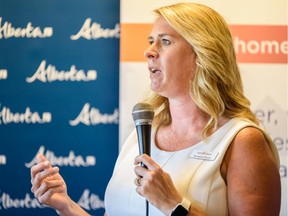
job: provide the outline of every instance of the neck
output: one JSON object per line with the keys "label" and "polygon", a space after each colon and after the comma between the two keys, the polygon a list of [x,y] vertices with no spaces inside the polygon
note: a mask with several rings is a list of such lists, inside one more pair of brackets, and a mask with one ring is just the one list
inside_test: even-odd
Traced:
{"label": "neck", "polygon": [[191,97],[190,97],[180,100],[169,100],[169,106],[172,119],[171,127],[172,126],[180,127],[179,126],[179,124],[184,125],[189,125],[193,123],[195,126],[195,122],[205,122],[205,126],[209,118],[203,111],[199,109],[199,108]]}
{"label": "neck", "polygon": [[203,129],[207,123],[209,117],[202,112],[197,106],[191,97],[187,98],[182,98],[182,100],[173,100],[169,99],[169,106],[172,119],[171,124],[165,126],[161,126],[158,131],[156,141],[159,148],[164,150],[171,151],[179,150],[188,147],[197,143],[201,140],[201,134]]}

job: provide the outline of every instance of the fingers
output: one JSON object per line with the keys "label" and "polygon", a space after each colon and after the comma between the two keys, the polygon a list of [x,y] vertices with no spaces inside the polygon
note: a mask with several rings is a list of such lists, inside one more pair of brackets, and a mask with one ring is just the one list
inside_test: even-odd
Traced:
{"label": "fingers", "polygon": [[139,195],[144,197],[144,192],[142,188],[140,187],[136,187],[136,191]]}
{"label": "fingers", "polygon": [[141,178],[135,178],[134,183],[135,185],[139,187],[140,185],[141,187]]}
{"label": "fingers", "polygon": [[33,192],[35,196],[36,197],[38,198],[42,196],[48,191],[55,191],[56,189],[60,191],[65,190],[65,186],[63,182],[64,181],[58,180],[54,180],[46,181],[44,180],[40,186]]}
{"label": "fingers", "polygon": [[65,184],[62,182],[64,181],[56,180],[54,181],[43,182],[43,183],[34,193],[35,197],[39,200],[40,203],[50,206],[52,203],[51,204],[52,198],[52,196],[58,193],[62,193],[65,192],[66,188]]}
{"label": "fingers", "polygon": [[150,173],[158,172],[160,173],[162,172],[162,168],[156,163],[152,160],[152,158],[145,154],[141,154],[143,155],[139,155],[135,158],[134,163],[136,165],[143,164],[147,167],[145,168],[144,168],[141,166],[136,166],[134,170],[134,171],[137,176],[138,177],[142,177],[150,171]]}
{"label": "fingers", "polygon": [[[135,178],[134,183],[137,187],[136,188],[137,193],[147,198],[146,195],[150,193],[151,191],[155,190],[155,186],[158,185],[157,187],[159,186],[163,186],[163,184],[166,184],[166,180],[170,180],[169,178],[170,176],[167,177],[165,172],[163,170],[152,158],[145,154],[141,155],[140,155],[135,158],[134,164],[139,166],[135,166],[134,171],[136,175],[136,180]],[[147,169],[139,165],[142,163],[147,166]]]}
{"label": "fingers", "polygon": [[144,196],[145,196],[145,180],[142,178],[135,178],[134,183],[137,187],[136,186],[136,191],[139,195]]}
{"label": "fingers", "polygon": [[[144,154],[136,156],[135,161],[134,159],[134,164],[139,166],[137,166],[135,166],[134,171],[138,179],[139,178],[145,178],[149,176],[149,172],[151,176],[151,174],[156,171],[156,172],[162,169],[161,168],[158,164],[156,164],[147,154]],[[146,167],[142,167],[143,163]],[[138,165],[142,165],[140,166]]]}
{"label": "fingers", "polygon": [[153,169],[158,168],[158,166],[147,154],[144,154],[136,156],[135,160],[134,161],[134,165],[139,165],[137,164],[143,163],[147,168],[147,169],[151,170],[155,170]]}
{"label": "fingers", "polygon": [[[151,176],[155,169],[155,168],[159,166],[146,154],[143,154],[136,157],[134,163],[136,165],[134,169],[135,175],[136,173],[136,179],[135,177],[134,183],[136,186],[136,192],[140,195],[145,197],[145,195],[149,186],[151,180]],[[146,167],[146,168],[142,166],[143,163]]]}
{"label": "fingers", "polygon": [[52,176],[59,172],[59,168],[57,167],[51,167],[36,173],[32,179],[31,177],[31,182],[32,186],[31,191],[34,193],[41,185],[41,184],[46,182],[50,180],[53,180],[51,176]]}
{"label": "fingers", "polygon": [[[53,174],[55,170],[55,168],[52,168],[49,161],[43,161],[45,162],[41,162],[35,165],[31,168],[31,183],[34,180],[37,175],[38,175],[38,178],[45,175],[46,176],[50,175],[48,174]],[[40,176],[39,175],[40,173]]]}
{"label": "fingers", "polygon": [[[142,157],[143,158],[145,154],[141,155],[139,155],[135,157],[134,161],[134,165],[137,165],[141,163],[142,161],[143,163],[142,159],[143,161]],[[148,156],[148,155],[147,154],[147,156]]]}
{"label": "fingers", "polygon": [[47,160],[44,156],[43,154],[38,154],[37,157],[38,162],[43,162]]}
{"label": "fingers", "polygon": [[46,160],[46,159],[42,154],[38,154],[37,157],[38,163],[32,167],[30,171],[31,173],[31,179],[33,179],[37,173],[38,173],[50,167],[51,167],[51,166],[50,162]]}

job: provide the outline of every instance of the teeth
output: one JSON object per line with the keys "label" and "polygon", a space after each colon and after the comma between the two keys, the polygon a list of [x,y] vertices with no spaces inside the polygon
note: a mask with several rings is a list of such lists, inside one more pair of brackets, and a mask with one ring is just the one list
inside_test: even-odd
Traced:
{"label": "teeth", "polygon": [[152,68],[151,71],[153,73],[157,73],[155,72],[159,71],[154,68]]}

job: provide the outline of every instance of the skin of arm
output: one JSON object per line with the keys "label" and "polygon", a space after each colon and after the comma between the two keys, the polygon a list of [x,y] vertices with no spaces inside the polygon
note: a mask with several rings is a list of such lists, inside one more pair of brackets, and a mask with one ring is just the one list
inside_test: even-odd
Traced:
{"label": "skin of arm", "polygon": [[255,128],[251,127],[248,127],[241,130],[234,139],[226,153],[221,169],[222,176],[226,182],[228,191],[228,201],[229,215],[234,216],[275,216],[279,214],[281,199],[281,185],[278,165],[266,140],[262,132]]}

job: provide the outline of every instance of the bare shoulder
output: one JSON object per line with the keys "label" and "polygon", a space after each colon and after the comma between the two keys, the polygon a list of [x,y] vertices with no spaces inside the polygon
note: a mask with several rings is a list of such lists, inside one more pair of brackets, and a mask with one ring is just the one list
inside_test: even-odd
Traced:
{"label": "bare shoulder", "polygon": [[271,157],[274,158],[273,154],[267,141],[262,131],[257,128],[253,127],[246,127],[239,131],[239,132],[235,137],[231,144],[230,149],[233,153],[233,155],[237,156],[238,154],[242,157],[245,156],[254,158],[258,160],[259,160],[259,156],[261,158]]}
{"label": "bare shoulder", "polygon": [[238,132],[238,133],[235,137],[232,144],[235,143],[240,143],[235,145],[241,145],[242,142],[244,146],[245,145],[255,143],[263,144],[267,143],[267,142],[264,135],[262,131],[261,132],[258,128],[252,127],[246,127],[244,128]]}
{"label": "bare shoulder", "polygon": [[235,168],[233,169],[229,169],[233,174],[236,167],[237,168],[245,166],[250,169],[257,170],[256,172],[267,172],[267,166],[272,167],[272,166],[278,169],[277,161],[262,131],[254,127],[246,127],[239,131],[230,145],[228,149],[224,160],[227,168]]}
{"label": "bare shoulder", "polygon": [[[279,211],[280,195],[280,182],[278,166],[276,160],[262,131],[253,127],[246,127],[237,134],[227,150],[221,169],[222,175],[227,184],[229,201],[229,209],[232,216],[236,212],[241,212],[241,215],[274,215]],[[246,214],[249,212],[254,214]]]}

